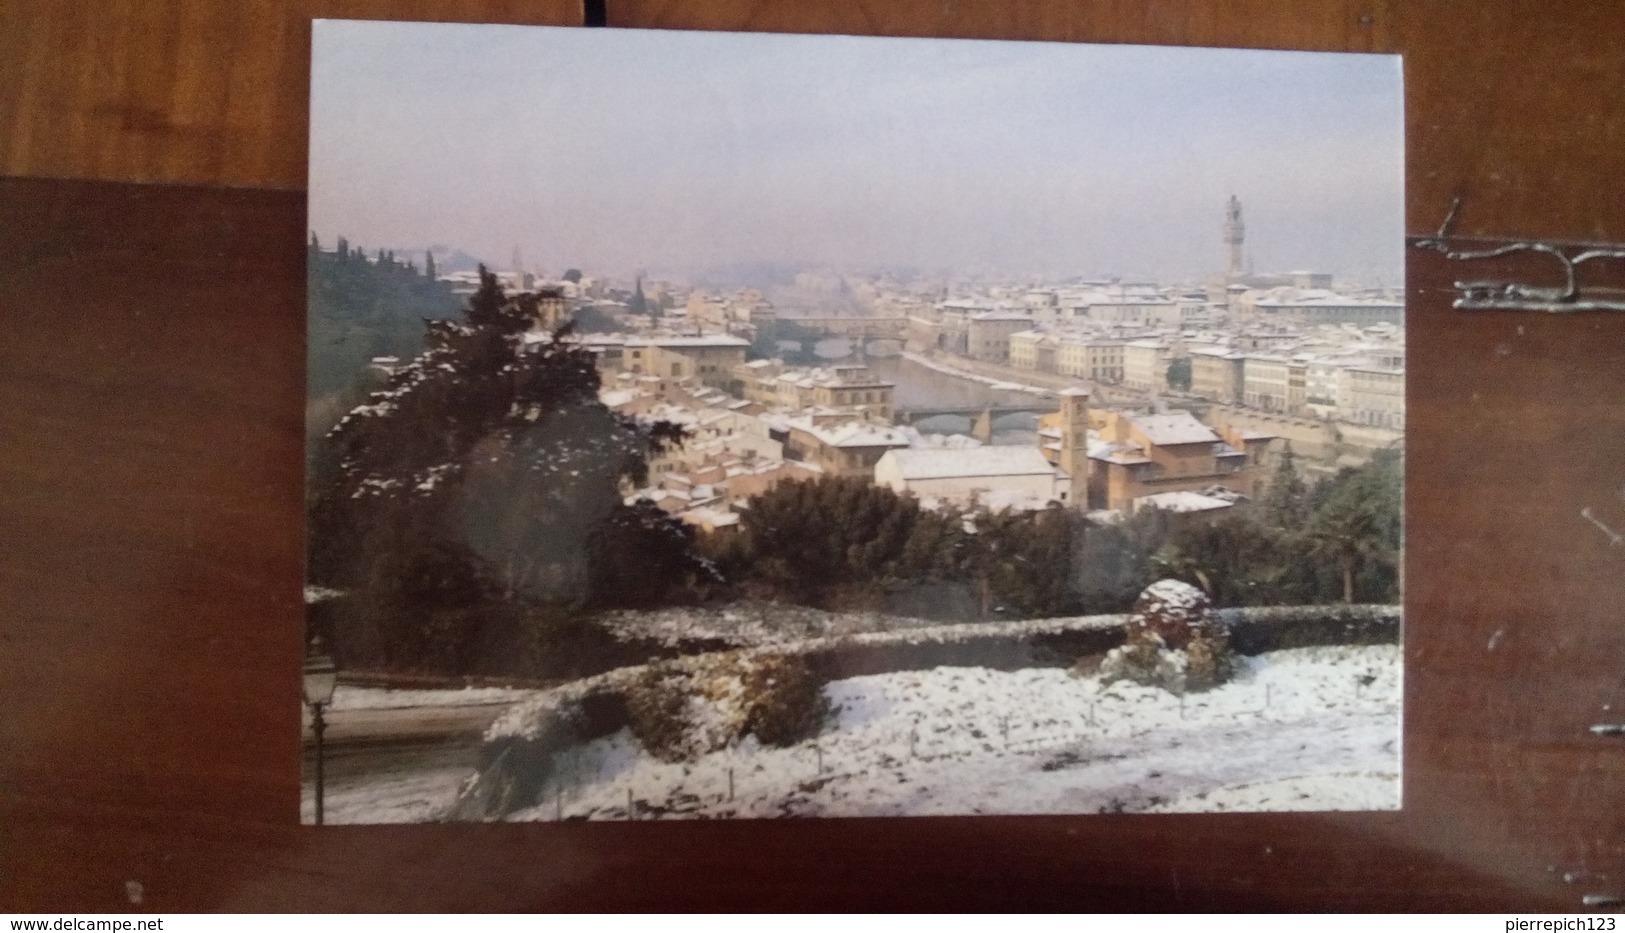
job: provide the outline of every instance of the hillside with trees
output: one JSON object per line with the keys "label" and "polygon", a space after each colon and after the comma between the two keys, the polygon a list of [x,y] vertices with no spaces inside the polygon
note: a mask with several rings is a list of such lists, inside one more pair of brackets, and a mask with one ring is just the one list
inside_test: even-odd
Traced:
{"label": "hillside with trees", "polygon": [[313,234],[307,246],[307,423],[312,439],[331,427],[346,410],[355,406],[377,382],[369,376],[368,365],[376,357],[412,358],[424,349],[425,320],[453,319],[461,314],[461,303],[446,283],[437,281],[432,254],[425,253],[423,269],[410,259],[399,259],[389,250],[370,257],[340,237],[330,251]]}

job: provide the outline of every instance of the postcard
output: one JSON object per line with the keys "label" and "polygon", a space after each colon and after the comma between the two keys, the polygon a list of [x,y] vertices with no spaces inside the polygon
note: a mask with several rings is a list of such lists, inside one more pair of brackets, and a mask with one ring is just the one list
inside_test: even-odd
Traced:
{"label": "postcard", "polygon": [[318,823],[601,820],[1394,809],[1400,806],[1405,335],[1402,76],[1397,56],[1041,43],[338,21],[314,24],[308,235],[308,556],[303,820]]}

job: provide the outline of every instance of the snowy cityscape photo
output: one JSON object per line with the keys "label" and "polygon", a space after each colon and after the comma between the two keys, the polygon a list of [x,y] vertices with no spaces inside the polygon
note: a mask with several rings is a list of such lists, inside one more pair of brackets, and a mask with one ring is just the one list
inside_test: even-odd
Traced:
{"label": "snowy cityscape photo", "polygon": [[365,823],[1397,809],[1400,805],[1405,365],[1402,84],[1397,56],[322,20],[314,25],[308,264],[308,507],[302,820]]}

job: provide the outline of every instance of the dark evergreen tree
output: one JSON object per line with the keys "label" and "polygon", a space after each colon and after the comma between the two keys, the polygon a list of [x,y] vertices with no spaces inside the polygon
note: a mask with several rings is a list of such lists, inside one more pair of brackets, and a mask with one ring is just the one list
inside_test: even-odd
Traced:
{"label": "dark evergreen tree", "polygon": [[1154,509],[1143,509],[1119,522],[1099,525],[1084,524],[1080,527],[1075,552],[1079,613],[1096,614],[1128,611],[1142,590],[1155,580],[1151,566],[1151,557],[1163,545],[1168,533],[1169,513]]}
{"label": "dark evergreen tree", "polygon": [[1304,530],[1309,514],[1308,489],[1296,468],[1293,450],[1289,441],[1285,446],[1274,474],[1265,492],[1263,503],[1265,520],[1277,528],[1297,532]]}
{"label": "dark evergreen tree", "polygon": [[437,277],[436,268],[432,251],[426,251],[425,256],[425,277],[431,282],[436,281]]}
{"label": "dark evergreen tree", "polygon": [[1308,523],[1305,539],[1310,555],[1335,569],[1341,600],[1345,601],[1398,602],[1402,528],[1402,456],[1395,450],[1378,451],[1368,463],[1356,469],[1343,471],[1332,482]]}
{"label": "dark evergreen tree", "polygon": [[635,286],[633,294],[628,304],[629,312],[633,314],[646,316],[650,315],[651,311],[641,286],[641,276],[635,280]]}
{"label": "dark evergreen tree", "polygon": [[[430,322],[427,351],[392,375],[389,386],[344,418],[323,441],[320,467],[313,472],[311,582],[349,591],[360,608],[349,648],[381,664],[455,670],[490,662],[491,653],[523,642],[523,606],[550,606],[561,612],[644,601],[714,575],[689,547],[688,532],[673,519],[621,504],[620,482],[643,483],[649,453],[681,440],[682,432],[671,424],[641,425],[604,407],[597,399],[598,377],[592,354],[569,341],[567,327],[534,349],[523,338],[534,318],[524,299],[508,300],[494,276],[482,268],[480,287],[466,308],[466,322]],[[646,546],[654,559],[636,568],[626,556]]]}
{"label": "dark evergreen tree", "polygon": [[622,330],[621,325],[612,317],[593,305],[583,305],[575,311],[572,318],[576,331],[583,333],[616,333]]}
{"label": "dark evergreen tree", "polygon": [[1282,540],[1248,514],[1231,509],[1214,518],[1191,516],[1171,523],[1165,543],[1153,554],[1150,562],[1154,577],[1178,579],[1203,589],[1217,606],[1273,605],[1288,601],[1286,559],[1280,548]]}
{"label": "dark evergreen tree", "polygon": [[563,273],[562,279],[567,282],[574,284],[579,283],[583,276],[582,272],[578,269],[574,268],[570,268]]}
{"label": "dark evergreen tree", "polygon": [[1058,507],[1038,512],[980,511],[973,516],[975,533],[970,540],[970,560],[980,593],[984,618],[999,614],[1023,618],[1051,616],[1063,613],[1077,602],[1073,582],[1073,520],[1067,511]]}
{"label": "dark evergreen tree", "polygon": [[953,578],[957,568],[958,513],[923,510],[916,500],[857,477],[784,483],[752,500],[750,509],[742,514],[739,534],[721,553],[724,575],[754,594],[812,605],[832,605],[844,602],[878,603],[887,589],[900,584]]}

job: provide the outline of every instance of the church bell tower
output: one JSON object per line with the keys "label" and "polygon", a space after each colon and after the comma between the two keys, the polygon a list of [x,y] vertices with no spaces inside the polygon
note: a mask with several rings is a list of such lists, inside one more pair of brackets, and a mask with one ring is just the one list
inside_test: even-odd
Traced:
{"label": "church bell tower", "polygon": [[1223,228],[1223,239],[1228,251],[1226,278],[1227,283],[1233,283],[1242,275],[1243,261],[1244,226],[1241,205],[1237,197],[1232,194],[1227,205],[1225,222]]}

